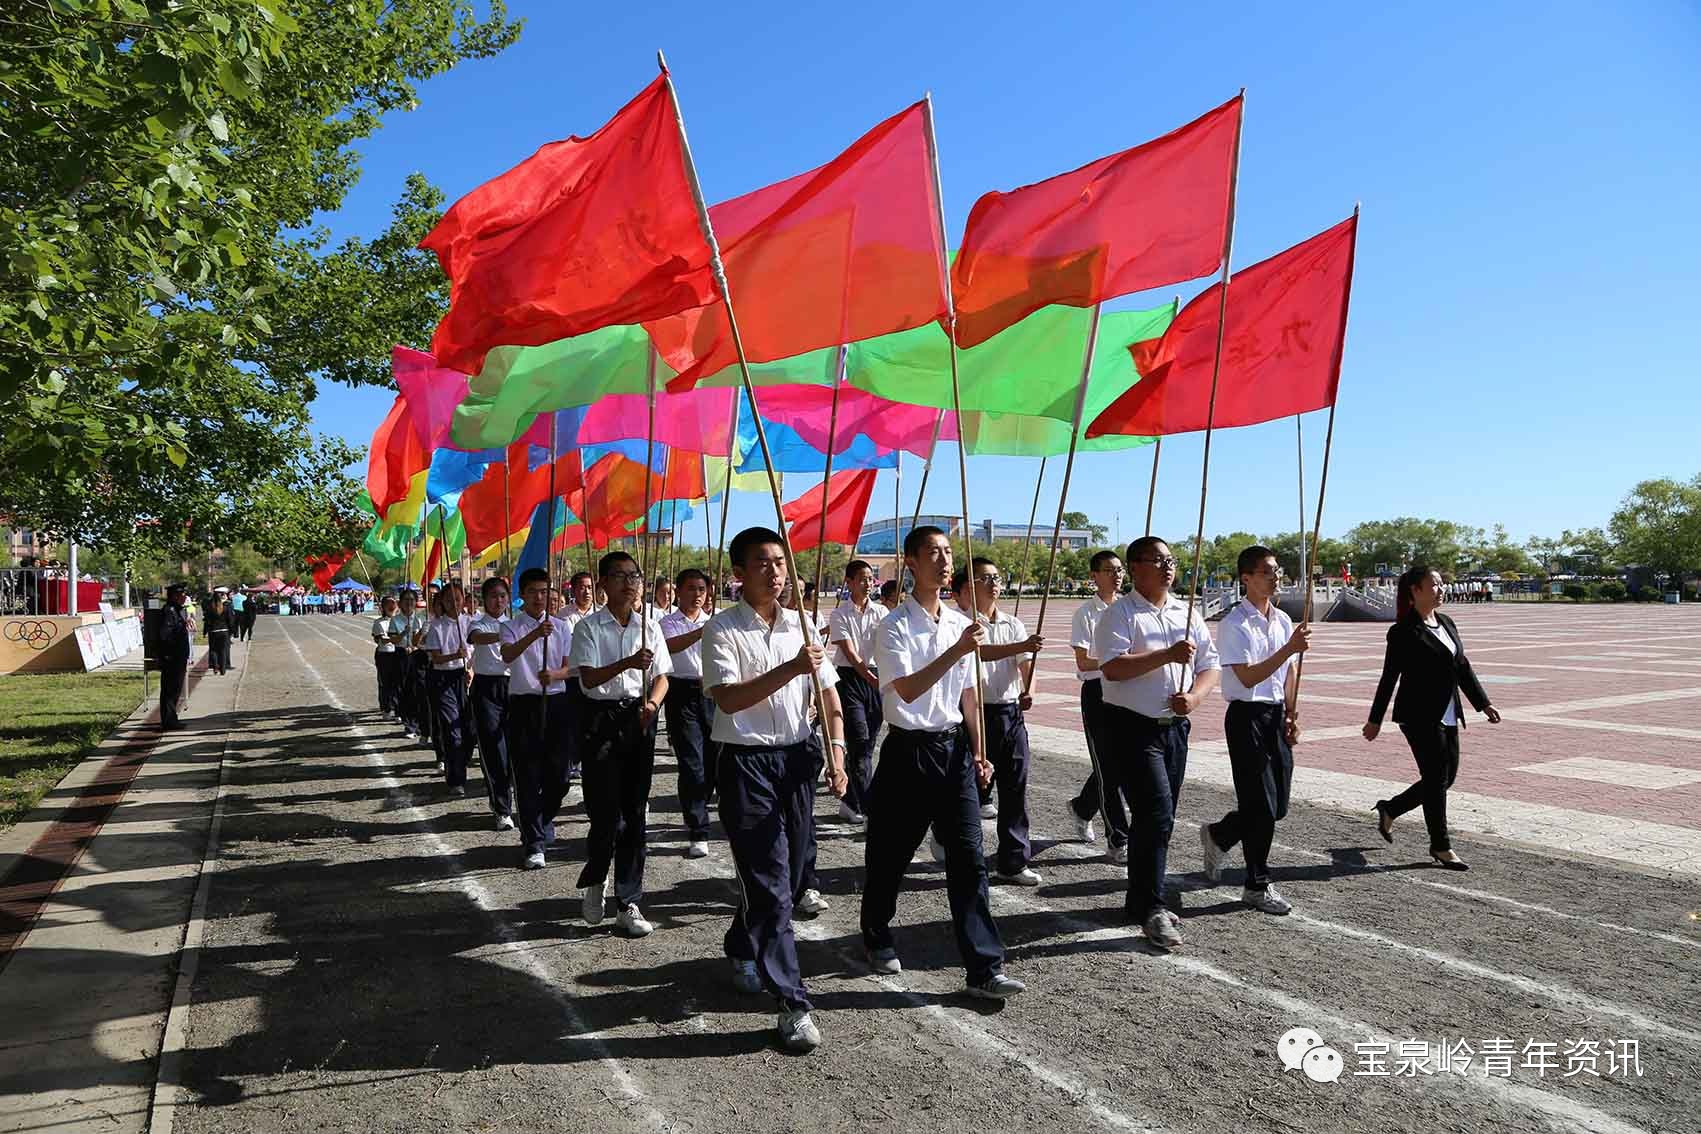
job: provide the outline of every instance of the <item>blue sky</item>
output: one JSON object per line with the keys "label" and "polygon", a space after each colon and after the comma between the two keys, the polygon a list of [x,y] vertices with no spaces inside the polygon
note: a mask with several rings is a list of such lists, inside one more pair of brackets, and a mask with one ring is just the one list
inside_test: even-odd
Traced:
{"label": "blue sky", "polygon": [[[1306,238],[1364,204],[1324,530],[1335,534],[1359,521],[1412,514],[1508,528],[1517,538],[1604,523],[1637,480],[1701,474],[1701,370],[1696,341],[1701,324],[1701,216],[1693,206],[1701,171],[1701,9],[1682,3],[1425,6],[1332,5],[1034,5],[988,0],[976,5],[624,4],[512,3],[528,25],[515,48],[424,85],[418,111],[394,117],[363,146],[365,177],[329,224],[338,235],[379,232],[406,173],[419,169],[454,198],[560,137],[593,130],[654,75],[654,49],[668,54],[707,197],[718,201],[821,163],[872,125],[931,89],[935,103],[948,227],[954,242],[976,196],[1040,179],[1163,133],[1248,88],[1234,262],[1242,267]],[[1206,530],[1291,531],[1297,520],[1295,433],[1291,420],[1216,434]],[[1069,503],[1130,538],[1142,528],[1151,449],[1079,457]],[[969,459],[970,504],[976,520],[1025,521],[1038,463],[1008,458]],[[1201,437],[1165,442],[1154,529],[1177,539],[1197,521]],[[365,443],[392,395],[325,385],[313,409],[318,426]],[[928,492],[929,510],[956,507],[956,453],[942,450]],[[1314,505],[1326,415],[1306,416],[1308,514]],[[772,521],[765,496],[737,496],[732,524]],[[1109,305],[1138,306],[1208,285],[1201,281]],[[1050,464],[1040,512],[1054,509],[1062,461]],[[883,472],[872,514],[890,511],[893,486]],[[904,472],[905,511],[912,505],[920,465]]]}

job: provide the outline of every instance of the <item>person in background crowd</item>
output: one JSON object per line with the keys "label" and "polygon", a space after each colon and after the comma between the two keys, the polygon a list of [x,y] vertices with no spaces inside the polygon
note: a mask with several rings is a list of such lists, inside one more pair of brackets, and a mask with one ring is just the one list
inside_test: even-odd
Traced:
{"label": "person in background crowd", "polygon": [[1077,608],[1071,620],[1071,643],[1076,663],[1076,675],[1080,685],[1080,708],[1092,771],[1078,795],[1070,801],[1070,812],[1080,841],[1094,842],[1093,816],[1103,812],[1110,863],[1124,866],[1128,860],[1129,821],[1120,787],[1106,777],[1106,755],[1110,752],[1114,739],[1106,731],[1103,708],[1102,679],[1097,659],[1092,655],[1094,633],[1101,615],[1118,596],[1126,573],[1120,556],[1113,550],[1101,550],[1090,559],[1090,570],[1096,593]]}
{"label": "person in background crowd", "polygon": [[551,588],[548,572],[536,567],[521,571],[518,582],[524,605],[501,626],[499,654],[510,670],[506,749],[513,777],[524,871],[544,868],[547,849],[555,837],[554,821],[570,784],[569,755],[572,748],[570,737],[577,725],[576,709],[565,693],[571,639],[563,622],[549,617],[546,609]]}
{"label": "person in background crowd", "polygon": [[427,689],[433,715],[433,738],[439,771],[444,775],[447,790],[452,794],[467,795],[467,771],[473,740],[466,710],[469,617],[461,613],[461,595],[458,585],[450,584],[439,592],[435,614],[429,621],[423,644],[430,659],[430,668],[427,672]]}
{"label": "person in background crowd", "polygon": [[179,718],[178,707],[184,691],[192,637],[191,625],[186,609],[187,592],[183,584],[171,584],[166,589],[166,602],[159,628],[160,699],[159,704],[161,730],[174,730],[183,727]]}
{"label": "person in background crowd", "polygon": [[658,621],[675,610],[676,590],[676,583],[672,580],[659,575],[655,582],[655,588],[650,612]]}
{"label": "person in background crowd", "polygon": [[398,714],[405,738],[429,742],[431,714],[428,707],[424,676],[430,660],[421,649],[430,616],[417,609],[417,593],[410,587],[401,591],[398,597],[398,609],[390,624],[390,637],[398,652]]}
{"label": "person in background crowd", "polygon": [[379,713],[390,719],[397,719],[399,674],[397,665],[400,655],[390,637],[389,626],[397,608],[396,599],[387,595],[380,601],[380,613],[371,624],[370,633],[374,643],[374,661],[376,673]]}
{"label": "person in background crowd", "polygon": [[1032,696],[1024,691],[1036,656],[1045,642],[1039,634],[1030,634],[1022,621],[997,606],[1002,581],[995,563],[979,556],[972,560],[974,616],[985,629],[987,638],[981,647],[983,735],[987,760],[993,766],[997,795],[996,812],[998,843],[993,869],[995,877],[1008,884],[1038,886],[1042,878],[1030,868],[1031,852],[1027,798],[1030,754],[1025,712],[1032,707]]}
{"label": "person in background crowd", "polygon": [[858,826],[866,822],[867,798],[871,781],[875,740],[883,722],[878,677],[872,667],[876,633],[890,610],[869,600],[874,577],[872,566],[863,560],[852,559],[843,570],[849,593],[848,600],[835,606],[830,616],[828,639],[832,647],[847,747],[845,762],[848,786],[838,811],[841,818]]}
{"label": "person in background crowd", "polygon": [[714,703],[704,690],[700,640],[711,617],[703,607],[708,593],[708,576],[697,568],[687,568],[677,576],[678,607],[661,618],[660,625],[674,665],[664,704],[668,738],[678,766],[678,796],[688,835],[687,858],[707,856],[710,825],[708,808],[715,791],[717,746],[709,739],[714,721]]}
{"label": "person in background crowd", "polygon": [[899,582],[895,580],[889,580],[881,584],[879,602],[886,608],[888,612],[896,610],[903,600],[903,596]]}
{"label": "person in background crowd", "polygon": [[216,588],[206,605],[204,613],[204,626],[209,648],[208,653],[209,668],[218,675],[224,675],[229,668],[231,647],[231,615],[226,588]]}
{"label": "person in background crowd", "polygon": [[469,709],[481,756],[480,763],[485,779],[489,804],[498,831],[514,830],[513,781],[506,743],[506,722],[509,694],[509,667],[502,657],[500,647],[503,624],[509,620],[509,587],[503,578],[489,578],[482,584],[482,613],[469,624],[467,639],[471,647],[473,672]]}

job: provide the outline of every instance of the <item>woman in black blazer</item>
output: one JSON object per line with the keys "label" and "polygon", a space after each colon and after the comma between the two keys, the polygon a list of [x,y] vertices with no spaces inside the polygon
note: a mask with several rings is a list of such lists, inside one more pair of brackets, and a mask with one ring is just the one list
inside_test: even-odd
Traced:
{"label": "woman in black blazer", "polygon": [[1446,793],[1456,778],[1459,760],[1459,732],[1464,723],[1460,692],[1495,725],[1501,720],[1474,673],[1453,620],[1439,612],[1444,585],[1438,572],[1422,566],[1409,569],[1399,580],[1396,623],[1389,628],[1383,670],[1363,733],[1367,742],[1375,739],[1392,696],[1394,719],[1408,739],[1421,779],[1391,800],[1380,800],[1375,803],[1381,836],[1391,844],[1394,819],[1421,805],[1428,830],[1431,854],[1442,867],[1461,871],[1469,868],[1451,849],[1446,819]]}

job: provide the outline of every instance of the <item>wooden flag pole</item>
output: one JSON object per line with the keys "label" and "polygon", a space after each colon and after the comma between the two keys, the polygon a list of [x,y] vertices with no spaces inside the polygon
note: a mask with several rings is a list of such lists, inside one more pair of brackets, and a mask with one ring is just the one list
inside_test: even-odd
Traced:
{"label": "wooden flag pole", "polygon": [[[1084,353],[1082,375],[1079,383],[1072,421],[1072,428],[1054,526],[1044,585],[1040,599],[1040,611],[1036,632],[1043,635],[1049,595],[1056,563],[1062,524],[1078,441],[1083,425],[1084,407],[1087,394],[1100,320],[1101,305],[1095,302]],[[1023,669],[1023,694],[1031,694],[1037,657]]]}
{"label": "wooden flag pole", "polygon": [[727,522],[734,471],[734,463],[738,450],[737,434],[742,402],[741,394],[735,390],[732,400],[732,405],[726,480],[723,489],[718,541],[715,546],[712,575],[716,599],[725,591],[721,565],[726,541]]}
{"label": "wooden flag pole", "polygon": [[[937,415],[923,469],[912,518],[912,530],[918,525],[933,461],[942,428],[944,410],[940,410]],[[902,582],[906,569],[902,562],[902,534],[895,529],[895,553],[898,565],[896,573],[902,590]]]}
{"label": "wooden flag pole", "polygon": [[829,496],[829,484],[832,474],[840,389],[846,374],[848,348],[841,344],[839,348],[834,386],[831,397],[830,418],[821,495],[821,510],[816,548],[816,555],[812,617],[818,620],[821,588],[823,580],[824,552]]}
{"label": "wooden flag pole", "polygon": [[[957,445],[966,570],[973,586],[972,528],[966,471],[966,441],[962,435],[962,408],[957,347],[955,336],[956,319],[949,264],[943,242],[939,245],[941,281],[947,305],[947,325],[952,393],[952,409],[959,424],[959,436]],[[923,99],[924,129],[934,179],[935,203],[940,234],[946,231],[942,185],[931,97],[928,91]],[[980,646],[974,648],[973,674],[978,706],[985,705]],[[974,757],[978,765],[986,765],[984,728],[974,730],[976,741]],[[938,419],[942,424],[943,412]]]}
{"label": "wooden flag pole", "polygon": [[503,573],[507,575],[511,584],[514,572],[511,556],[511,530],[512,523],[510,497],[510,481],[512,446],[509,447],[504,456],[503,493]]}
{"label": "wooden flag pole", "polygon": [[1151,535],[1155,495],[1161,452],[1162,436],[1155,441],[1144,533],[1147,537]]}
{"label": "wooden flag pole", "polygon": [[[722,299],[739,364],[741,387],[751,406],[756,439],[762,456],[789,578],[793,580],[793,607],[798,616],[805,643],[816,644],[817,633],[810,618],[805,617],[795,557],[787,534],[779,485],[750,374],[748,357],[743,343],[723,262],[690,148],[677,95],[663,56],[658,51],[658,61],[674,110],[687,177],[696,205],[700,227],[710,253],[713,275]],[[824,690],[817,670],[811,668],[810,677],[828,766],[843,774],[842,765],[834,756],[827,724],[828,716]]]}
{"label": "wooden flag pole", "polygon": [[901,525],[901,497],[903,452],[901,448],[896,451],[896,460],[893,485],[894,491],[893,533],[894,547],[894,579],[897,581],[901,592],[904,570],[902,565],[901,546],[898,536]]}
{"label": "wooden flag pole", "polygon": [[1298,492],[1298,507],[1299,525],[1296,533],[1297,537],[1299,562],[1298,567],[1300,577],[1309,587],[1309,578],[1306,565],[1307,561],[1305,535],[1306,530],[1305,491],[1303,455],[1303,434],[1302,415],[1295,413],[1296,435],[1296,461]]}
{"label": "wooden flag pole", "polygon": [[1037,510],[1048,456],[1042,456],[1028,523],[1025,535],[1023,552],[1019,574],[1020,581],[1017,591],[1014,608],[1014,614],[1019,617],[1024,588],[1027,580],[1033,530],[1037,515]]}
{"label": "wooden flag pole", "polygon": [[655,542],[650,526],[655,438],[655,400],[656,352],[652,342],[647,351],[646,389],[647,393],[647,444],[645,468],[645,487],[643,520],[644,546],[640,547],[640,570],[643,576],[642,599],[639,611],[641,619],[640,649],[647,649],[647,629],[651,604],[650,566],[649,557]]}
{"label": "wooden flag pole", "polygon": [[586,557],[584,569],[593,576],[593,609],[595,604],[595,562],[589,529],[588,510],[588,492],[585,486],[585,468],[582,448],[578,454],[580,469],[580,506],[585,515],[580,515],[581,527]]}
{"label": "wooden flag pole", "polygon": [[[1215,410],[1226,330],[1226,317],[1236,211],[1236,195],[1244,117],[1244,88],[1241,88],[1242,116],[1237,126],[1227,203],[1227,218],[1219,297],[1218,327],[1213,360],[1212,378],[1208,406],[1201,474],[1201,495],[1186,618],[1182,631],[1183,636],[1191,634],[1191,620],[1199,590],[1199,572],[1201,568],[1210,458]],[[1178,689],[1185,681],[1187,669],[1182,666]]]}
{"label": "wooden flag pole", "polygon": [[[1357,232],[1355,223],[1352,245],[1349,250],[1344,298],[1334,366],[1334,396],[1331,400],[1326,429],[1325,451],[1320,475],[1319,498],[1313,517],[1314,524],[1308,560],[1308,565],[1316,562],[1325,497],[1338,397],[1339,379],[1343,360],[1346,329],[1354,268]],[[1299,689],[1303,674],[1304,656],[1302,652],[1296,666],[1292,692],[1288,699],[1288,713],[1297,715]],[[1312,614],[1312,589],[1309,576],[1306,581],[1306,593],[1301,624],[1309,624]],[[1359,215],[1360,206],[1355,204],[1354,214],[1355,222]]]}

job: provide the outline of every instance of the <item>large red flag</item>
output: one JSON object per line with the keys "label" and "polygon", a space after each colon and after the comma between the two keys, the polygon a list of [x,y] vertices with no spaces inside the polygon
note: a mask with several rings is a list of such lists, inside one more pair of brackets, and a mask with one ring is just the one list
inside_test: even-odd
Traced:
{"label": "large red flag", "polygon": [[451,308],[434,335],[432,352],[441,364],[475,375],[489,349],[501,345],[540,345],[614,324],[636,324],[705,305],[716,298],[708,246],[701,232],[674,111],[663,74],[592,135],[546,144],[531,158],[459,199],[420,246],[435,252],[451,284]]}
{"label": "large red flag", "polygon": [[[859,539],[876,480],[877,469],[842,471],[834,474],[827,483],[826,527],[825,536],[827,541],[853,546]],[[784,505],[782,515],[789,525],[788,532],[793,552],[798,553],[817,547],[821,541],[822,495],[820,486],[815,486],[803,495]]]}
{"label": "large red flag", "polygon": [[413,477],[430,465],[430,452],[422,444],[413,424],[409,404],[405,396],[398,395],[385,419],[374,433],[369,449],[367,489],[377,515],[382,518],[389,508],[406,497]]}
{"label": "large red flag", "polygon": [[1220,267],[1225,246],[1234,165],[1241,122],[1241,95],[1161,138],[1007,193],[987,192],[972,207],[952,275],[959,347],[974,347],[1044,306],[1056,304],[1084,307],[1111,298],[1206,275]]}
{"label": "large red flag", "polygon": [[331,589],[333,577],[354,555],[354,549],[347,549],[325,556],[308,556],[306,561],[311,570],[312,577],[316,588],[320,593],[328,593]]}
{"label": "large red flag", "polygon": [[[919,326],[938,320],[947,311],[941,264],[943,243],[921,102],[880,123],[832,161],[816,169],[711,207],[710,218],[721,249],[748,359],[762,363]],[[738,361],[724,307],[719,304],[646,325],[661,357],[679,374],[667,388],[681,390]]]}
{"label": "large red flag", "polygon": [[[459,504],[465,528],[467,546],[476,552],[481,552],[511,534],[528,526],[534,508],[549,497],[550,465],[547,461],[534,469],[529,467],[528,442],[523,439],[508,447],[506,461],[488,466],[483,477],[463,492]],[[580,453],[575,450],[559,457],[555,463],[557,496],[567,496],[578,491],[582,484]],[[507,499],[507,514],[503,512],[504,494]]]}
{"label": "large red flag", "polygon": [[[1338,385],[1352,275],[1357,220],[1356,215],[1310,239],[1234,275],[1229,284],[1226,325],[1213,424],[1217,428],[1255,424],[1325,407],[1334,402]],[[1087,437],[1111,435],[1156,436],[1202,430],[1207,428],[1221,291],[1219,282],[1186,305],[1162,337],[1131,345],[1140,380],[1089,424]]]}

